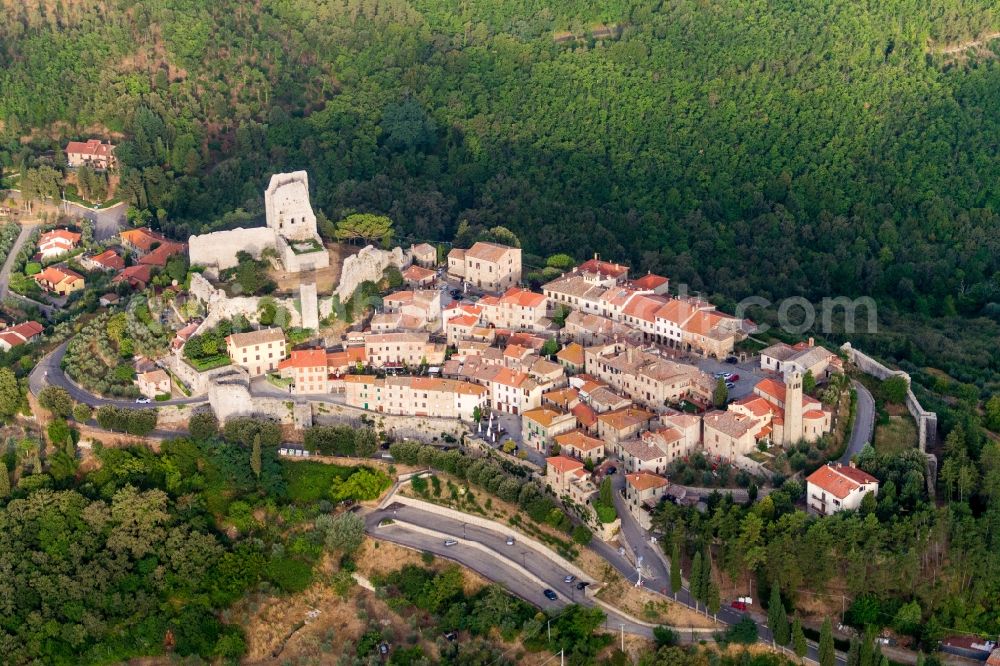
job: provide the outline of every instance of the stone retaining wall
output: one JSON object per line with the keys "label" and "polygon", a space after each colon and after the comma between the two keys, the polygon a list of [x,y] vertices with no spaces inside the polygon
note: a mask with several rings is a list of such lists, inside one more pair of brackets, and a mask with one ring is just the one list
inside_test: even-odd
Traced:
{"label": "stone retaining wall", "polygon": [[443,439],[444,435],[450,435],[460,442],[467,425],[457,419],[436,418],[386,414],[326,401],[311,401],[314,422],[319,425],[350,425],[359,427],[368,422],[394,439],[411,439],[427,443]]}
{"label": "stone retaining wall", "polygon": [[908,373],[903,371],[890,369],[878,361],[851,346],[849,342],[841,346],[841,350],[845,352],[850,360],[862,371],[883,381],[894,376],[903,377],[907,384],[906,407],[914,419],[918,428],[918,440],[920,451],[926,453],[928,443],[935,443],[937,439],[937,414],[923,409],[911,388],[911,379]]}

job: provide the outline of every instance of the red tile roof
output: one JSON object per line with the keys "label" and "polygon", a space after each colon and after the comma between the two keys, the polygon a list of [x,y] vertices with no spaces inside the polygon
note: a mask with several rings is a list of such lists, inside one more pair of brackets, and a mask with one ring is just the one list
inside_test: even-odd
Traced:
{"label": "red tile roof", "polygon": [[125,268],[125,264],[124,259],[113,250],[109,249],[91,258],[91,261],[104,267],[105,269],[119,271]]}
{"label": "red tile roof", "polygon": [[878,482],[876,478],[854,467],[837,464],[829,464],[821,467],[807,477],[806,481],[841,499],[846,497],[863,485]]}
{"label": "red tile roof", "polygon": [[626,474],[626,482],[641,492],[648,490],[667,486],[669,482],[666,478],[647,472],[639,472]]}
{"label": "red tile roof", "polygon": [[106,144],[97,139],[91,139],[85,142],[70,141],[67,145],[65,152],[70,153],[104,157],[109,156],[114,152],[114,147],[111,143]]}
{"label": "red tile roof", "polygon": [[290,368],[314,368],[327,366],[327,352],[323,349],[308,349],[306,350],[293,350],[288,359],[282,360],[279,364],[279,369]]}
{"label": "red tile roof", "polygon": [[596,259],[592,259],[585,262],[578,267],[579,271],[583,272],[600,274],[601,275],[618,279],[626,275],[628,271],[628,267],[620,264],[603,261]]}
{"label": "red tile roof", "polygon": [[560,455],[546,458],[546,463],[558,472],[562,474],[583,468],[584,464],[580,461],[569,457]]}

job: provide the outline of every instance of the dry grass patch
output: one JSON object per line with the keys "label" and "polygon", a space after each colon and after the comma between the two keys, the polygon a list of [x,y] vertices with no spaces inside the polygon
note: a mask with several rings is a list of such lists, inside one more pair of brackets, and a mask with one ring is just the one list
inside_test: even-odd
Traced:
{"label": "dry grass patch", "polygon": [[[421,552],[390,542],[380,541],[366,536],[360,549],[355,555],[357,573],[370,580],[374,576],[387,574],[400,569],[407,565],[413,565],[436,571],[440,571],[456,563],[436,556],[430,564],[426,563]],[[470,597],[491,582],[472,570],[462,567],[463,579],[463,592]]]}
{"label": "dry grass patch", "polygon": [[915,447],[918,440],[917,428],[912,419],[908,415],[904,416],[891,416],[888,424],[876,425],[874,436],[874,447],[879,453],[895,454]]}
{"label": "dry grass patch", "polygon": [[597,594],[598,598],[641,620],[658,624],[663,624],[681,628],[716,628],[720,626],[716,621],[683,605],[643,588],[638,588],[619,576],[618,580],[610,583]]}

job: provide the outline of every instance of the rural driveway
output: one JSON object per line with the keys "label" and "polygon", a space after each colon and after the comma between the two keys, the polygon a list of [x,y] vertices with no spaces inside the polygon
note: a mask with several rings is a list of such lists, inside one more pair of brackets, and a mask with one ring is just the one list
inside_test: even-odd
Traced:
{"label": "rural driveway", "polygon": [[853,427],[846,451],[839,461],[844,464],[849,464],[852,458],[861,452],[864,446],[872,441],[874,424],[875,406],[873,397],[866,387],[856,380],[852,380],[852,384],[857,394],[856,412]]}
{"label": "rural driveway", "polygon": [[[65,374],[61,367],[61,363],[69,343],[65,342],[40,360],[29,376],[29,387],[32,393],[37,396],[47,385],[55,386],[65,389],[74,400],[96,407],[107,405],[122,407],[135,407],[136,403],[132,400],[110,399],[97,396],[87,391],[70,380]],[[148,407],[161,407],[175,405],[196,404],[208,401],[205,395],[152,403]]]}
{"label": "rural driveway", "polygon": [[[127,202],[120,202],[107,208],[89,208],[79,204],[64,200],[60,204],[68,215],[87,219],[94,223],[94,240],[99,241],[106,240],[117,234],[125,225],[128,206]],[[16,189],[7,190],[9,198],[21,200],[21,191]]]}

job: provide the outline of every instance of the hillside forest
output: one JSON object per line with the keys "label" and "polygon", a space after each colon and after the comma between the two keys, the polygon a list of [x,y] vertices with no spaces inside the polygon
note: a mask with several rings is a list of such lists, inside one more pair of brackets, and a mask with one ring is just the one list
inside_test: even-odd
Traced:
{"label": "hillside forest", "polygon": [[259,218],[264,184],[272,171],[308,169],[315,203],[331,220],[355,211],[387,214],[395,221],[400,240],[452,241],[458,232],[504,225],[516,232],[531,260],[565,251],[579,258],[598,252],[732,302],[752,294],[770,298],[875,295],[883,334],[860,340],[873,352],[918,366],[930,363],[981,389],[996,382],[1000,309],[997,135],[999,82],[996,2],[890,0],[861,6],[847,0],[593,1],[283,0],[201,2],[194,0],[5,1],[9,19],[0,25],[0,159],[14,169],[33,166],[71,138],[106,137],[120,142],[121,193],[174,237]]}

